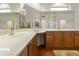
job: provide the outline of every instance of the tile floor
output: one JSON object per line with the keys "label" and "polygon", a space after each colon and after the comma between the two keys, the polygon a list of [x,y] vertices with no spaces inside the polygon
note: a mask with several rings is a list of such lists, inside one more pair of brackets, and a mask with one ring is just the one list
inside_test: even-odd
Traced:
{"label": "tile floor", "polygon": [[77,50],[52,50],[46,49],[42,49],[40,53],[41,53],[41,56],[79,56],[79,51]]}
{"label": "tile floor", "polygon": [[79,56],[79,51],[77,50],[53,50],[54,54],[57,56]]}

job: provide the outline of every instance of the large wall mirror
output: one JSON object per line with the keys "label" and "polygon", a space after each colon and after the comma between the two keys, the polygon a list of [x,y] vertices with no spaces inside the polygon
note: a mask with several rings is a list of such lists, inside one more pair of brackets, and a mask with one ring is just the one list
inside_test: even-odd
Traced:
{"label": "large wall mirror", "polygon": [[[50,5],[52,5],[52,3],[50,4],[46,3],[48,4],[42,3],[38,4],[40,5],[40,8],[47,8],[45,9],[42,10],[44,11],[36,9],[35,5],[34,5],[30,3],[29,4],[25,3],[19,4],[21,3],[10,3],[12,4],[6,3],[2,3],[1,5],[0,3],[1,8],[0,6],[0,29],[7,29],[11,28],[20,29],[42,29],[40,28],[47,29],[52,29],[57,28],[55,29],[62,28],[66,28],[64,29],[69,28],[74,28],[75,24],[75,22],[78,22],[74,20],[77,19],[77,15],[76,17],[74,16],[78,14],[76,13],[78,12],[73,10],[69,11],[56,11],[58,12],[54,11],[50,11],[48,8]],[[66,23],[65,24],[63,27],[61,23],[63,22],[62,21],[61,20],[65,21],[63,20],[67,21],[62,23]],[[72,9],[74,7],[73,5]],[[77,6],[79,5],[74,5]],[[47,6],[48,6],[48,7],[44,7]],[[70,3],[69,5],[71,5]],[[43,16],[45,17],[42,17]]]}

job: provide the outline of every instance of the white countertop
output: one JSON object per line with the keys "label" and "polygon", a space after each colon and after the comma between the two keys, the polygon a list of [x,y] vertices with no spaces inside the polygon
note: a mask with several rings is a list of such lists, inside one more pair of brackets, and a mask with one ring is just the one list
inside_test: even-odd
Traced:
{"label": "white countertop", "polygon": [[9,33],[5,35],[1,35],[0,33],[0,56],[14,56],[19,55],[22,50],[23,50],[26,45],[27,47],[27,45],[32,39],[36,34],[37,33],[42,33],[48,31],[79,31],[78,29],[74,30],[75,29],[59,29],[61,30],[55,29],[22,29],[20,30],[16,30],[14,34],[15,35],[9,35]]}
{"label": "white countertop", "polygon": [[22,51],[20,50],[24,50],[23,49],[29,42],[36,34],[36,32],[32,31],[23,31],[25,32],[20,32],[14,35],[4,35],[0,36],[0,56],[13,56],[20,55],[18,54]]}
{"label": "white countertop", "polygon": [[[46,31],[79,31],[79,29],[32,29],[32,30],[37,30],[41,32],[42,31],[42,32],[46,32]],[[28,30],[28,29],[27,29]],[[30,30],[31,30],[31,29]]]}

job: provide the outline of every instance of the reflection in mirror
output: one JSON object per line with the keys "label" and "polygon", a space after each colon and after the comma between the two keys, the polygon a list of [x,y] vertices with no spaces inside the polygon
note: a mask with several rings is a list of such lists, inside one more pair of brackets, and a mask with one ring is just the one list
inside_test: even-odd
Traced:
{"label": "reflection in mirror", "polygon": [[12,28],[13,24],[13,22],[11,21],[7,21],[7,25],[6,23],[7,27],[8,28]]}
{"label": "reflection in mirror", "polygon": [[66,20],[60,20],[60,28],[62,29],[66,28]]}
{"label": "reflection in mirror", "polygon": [[[46,29],[53,29],[57,28],[56,29],[60,28],[64,28],[62,27],[67,28],[74,28],[74,12],[72,11],[63,11],[59,12],[61,11],[54,12],[56,11],[51,11],[48,9],[46,10],[44,6],[45,5],[49,6],[52,5],[47,3],[46,5],[45,3],[41,4],[40,2],[39,6],[40,4],[40,8],[44,8],[45,12],[44,12],[33,7],[34,5],[30,3],[29,4],[25,3],[22,4],[18,3],[10,3],[12,4],[7,3],[8,6],[5,7],[7,8],[3,7],[2,6],[2,5],[5,6],[6,4],[5,5],[3,4],[0,4],[1,7],[0,6],[0,10],[1,8],[3,9],[8,9],[11,11],[9,12],[4,13],[6,12],[2,13],[0,13],[0,29],[9,29],[11,26],[15,29],[28,29],[26,28],[31,29],[29,28],[33,29],[37,29],[41,28]],[[60,20],[61,20],[61,19],[65,19],[66,21],[64,25]],[[63,26],[61,25],[63,24]]]}

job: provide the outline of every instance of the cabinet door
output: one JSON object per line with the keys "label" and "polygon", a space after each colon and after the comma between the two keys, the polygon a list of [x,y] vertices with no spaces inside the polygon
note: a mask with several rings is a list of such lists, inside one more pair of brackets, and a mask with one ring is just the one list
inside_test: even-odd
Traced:
{"label": "cabinet door", "polygon": [[59,46],[59,48],[63,47],[63,31],[55,31],[55,36],[54,43],[54,47],[58,48]]}
{"label": "cabinet door", "polygon": [[37,56],[38,55],[37,51],[38,53],[37,42],[37,37],[35,36],[29,44],[29,56]]}
{"label": "cabinet door", "polygon": [[74,34],[74,39],[75,37],[74,42],[74,46],[75,48],[79,48],[79,31],[75,31]]}
{"label": "cabinet door", "polygon": [[29,56],[32,56],[33,54],[33,49],[32,51],[33,45],[33,40],[31,40],[29,44]]}
{"label": "cabinet door", "polygon": [[53,48],[54,46],[54,32],[48,31],[50,32],[46,32],[46,47],[49,48]]}
{"label": "cabinet door", "polygon": [[37,56],[38,54],[37,42],[37,36],[34,36],[36,37],[32,40],[34,40],[33,43],[33,49],[32,47],[33,51],[33,56]]}
{"label": "cabinet door", "polygon": [[67,48],[73,48],[73,32],[71,31],[64,31],[64,47]]}
{"label": "cabinet door", "polygon": [[21,56],[28,56],[28,44],[24,49],[20,55]]}

